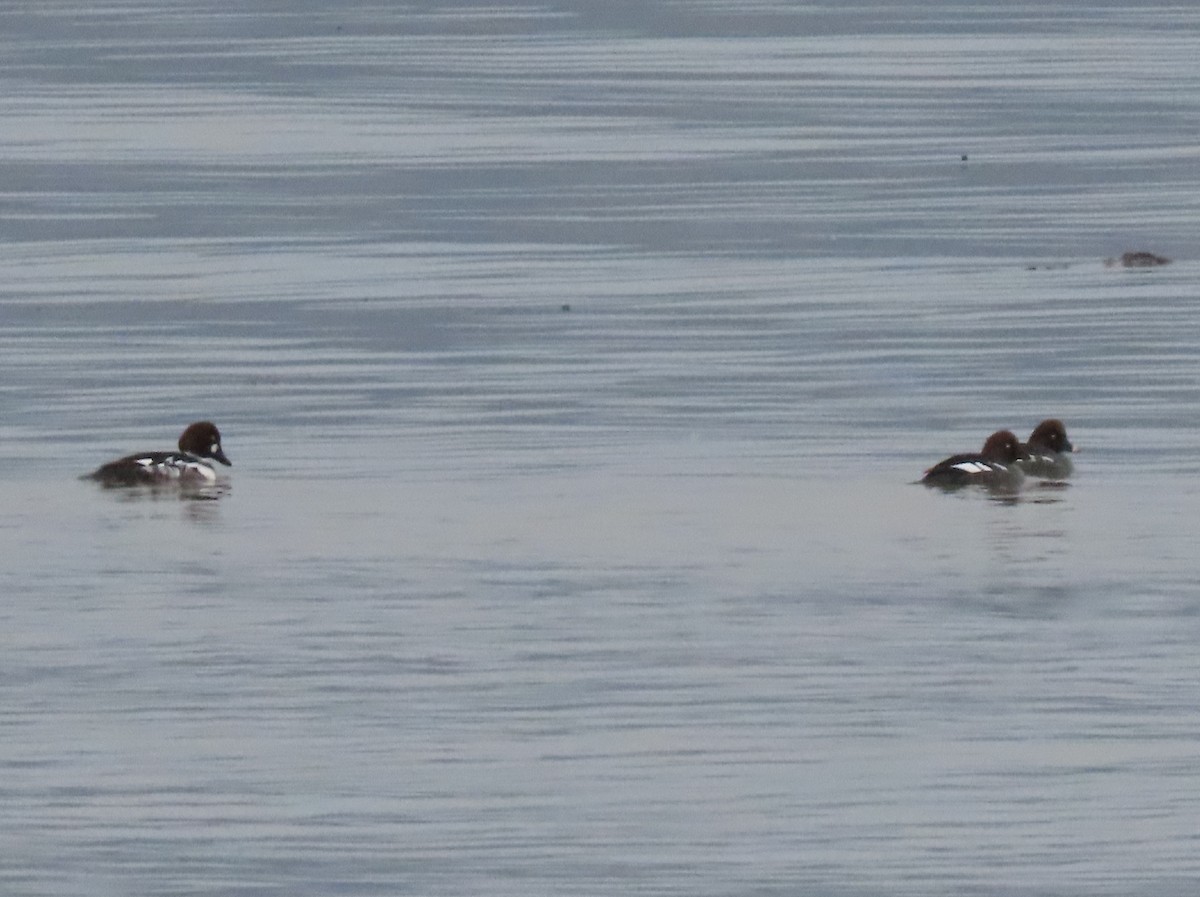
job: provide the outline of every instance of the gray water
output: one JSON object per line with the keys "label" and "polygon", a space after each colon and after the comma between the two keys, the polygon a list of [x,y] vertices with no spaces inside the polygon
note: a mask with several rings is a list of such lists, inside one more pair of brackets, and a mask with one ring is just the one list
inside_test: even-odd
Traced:
{"label": "gray water", "polygon": [[[651,3],[245,5],[60,2],[0,12],[0,893],[18,895],[764,894],[1192,895],[1200,883],[1200,482],[1200,312],[1194,230],[1200,217],[1200,11],[1184,5]],[[1023,435],[1045,416],[1062,416],[1080,452],[1068,486],[1028,485],[1014,501],[914,486],[923,468],[1005,426]],[[171,447],[185,423],[216,420],[234,465],[229,488],[198,498],[100,489],[77,476],[124,452]],[[1175,258],[1150,272],[1105,268],[1104,258],[1138,248]]]}

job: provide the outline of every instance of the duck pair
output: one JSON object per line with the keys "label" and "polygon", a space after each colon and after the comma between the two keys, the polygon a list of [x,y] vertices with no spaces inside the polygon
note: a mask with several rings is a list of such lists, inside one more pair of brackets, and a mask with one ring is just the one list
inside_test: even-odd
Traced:
{"label": "duck pair", "polygon": [[978,454],[968,453],[951,456],[928,469],[921,479],[924,484],[950,488],[976,484],[995,489],[1016,489],[1027,475],[1045,479],[1062,480],[1071,474],[1073,465],[1069,456],[1074,450],[1061,420],[1048,418],[1037,425],[1027,443],[1021,443],[1012,431],[1000,430],[989,436]]}

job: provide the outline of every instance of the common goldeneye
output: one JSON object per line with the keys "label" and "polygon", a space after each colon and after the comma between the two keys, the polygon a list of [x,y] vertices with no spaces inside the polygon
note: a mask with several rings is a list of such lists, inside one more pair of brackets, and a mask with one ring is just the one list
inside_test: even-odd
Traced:
{"label": "common goldeneye", "polygon": [[161,485],[171,483],[203,485],[217,481],[217,475],[212,462],[233,466],[222,450],[219,431],[212,422],[203,421],[190,424],[182,433],[178,442],[179,452],[146,452],[132,454],[105,464],[84,478],[98,481],[107,486]]}
{"label": "common goldeneye", "polygon": [[994,433],[986,440],[980,453],[976,454],[968,453],[951,456],[926,470],[920,482],[933,486],[952,488],[975,484],[996,490],[1011,490],[1017,488],[1023,480],[1023,474],[1017,462],[1021,456],[1021,444],[1012,431],[1002,430]]}
{"label": "common goldeneye", "polygon": [[1069,440],[1063,423],[1057,419],[1047,419],[1038,424],[1031,434],[1027,443],[1021,446],[1022,457],[1018,463],[1026,474],[1041,478],[1059,480],[1069,477],[1073,470],[1073,462],[1069,456],[1075,449]]}

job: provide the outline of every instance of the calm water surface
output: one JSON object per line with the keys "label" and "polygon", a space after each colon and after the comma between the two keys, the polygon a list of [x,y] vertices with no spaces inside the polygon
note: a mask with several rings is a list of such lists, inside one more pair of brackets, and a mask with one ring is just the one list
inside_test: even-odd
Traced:
{"label": "calm water surface", "polygon": [[[1194,558],[1200,532],[1200,316],[1194,224],[1200,217],[1200,13],[1183,6],[730,3],[261,6],[63,3],[0,13],[0,588],[0,891],[12,895],[773,894],[1186,895],[1200,885],[1200,597]],[[1045,416],[1062,416],[1081,451],[1069,486],[1028,486],[1014,502],[914,486],[923,468],[1005,426],[1025,434]],[[216,419],[234,464],[231,486],[202,500],[102,490],[76,477],[118,453],[170,446],[188,420]],[[1135,248],[1176,258],[1153,272],[1105,269],[1104,258]]]}

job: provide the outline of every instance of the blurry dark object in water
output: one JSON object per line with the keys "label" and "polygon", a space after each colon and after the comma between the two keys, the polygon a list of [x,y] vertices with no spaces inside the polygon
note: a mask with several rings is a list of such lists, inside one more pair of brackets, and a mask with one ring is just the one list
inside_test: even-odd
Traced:
{"label": "blurry dark object in water", "polygon": [[1133,251],[1124,253],[1119,257],[1105,259],[1105,267],[1145,268],[1161,266],[1171,263],[1171,259],[1146,251]]}

